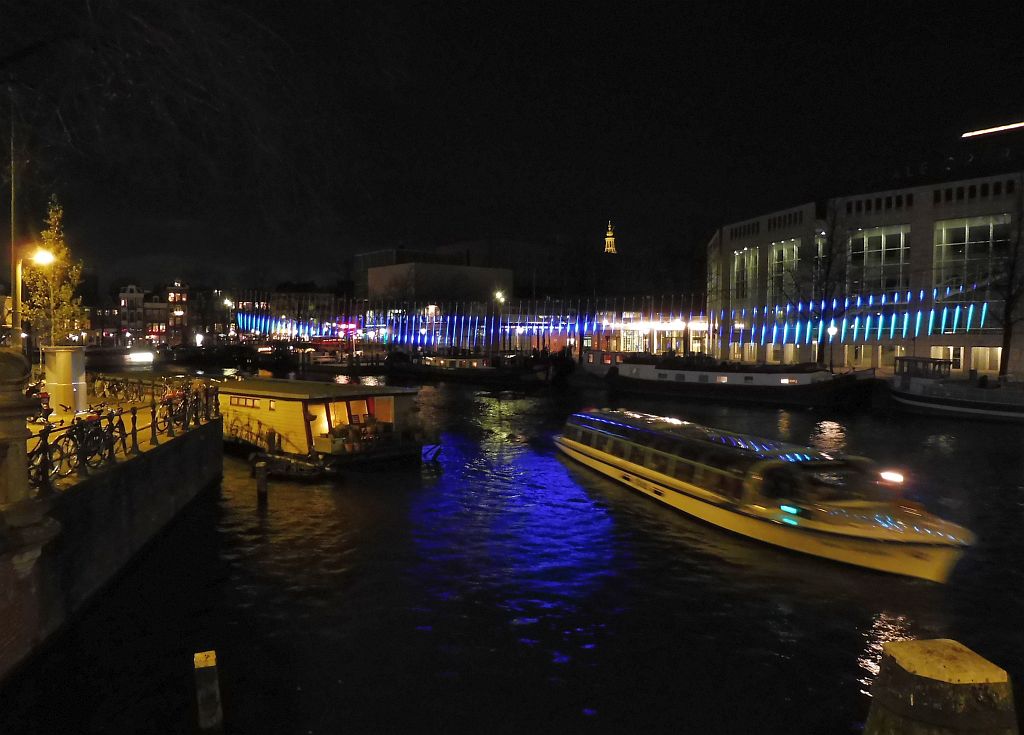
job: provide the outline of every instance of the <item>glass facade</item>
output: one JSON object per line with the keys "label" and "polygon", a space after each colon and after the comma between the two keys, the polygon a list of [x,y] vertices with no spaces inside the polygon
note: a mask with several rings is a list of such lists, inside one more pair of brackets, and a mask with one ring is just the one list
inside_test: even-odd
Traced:
{"label": "glass facade", "polygon": [[758,248],[754,247],[739,251],[734,254],[732,278],[732,289],[731,298],[733,303],[742,302],[747,302],[756,298],[757,270],[757,262]]}
{"label": "glass facade", "polygon": [[796,276],[799,254],[800,239],[796,238],[772,243],[770,247],[768,266],[768,300],[770,304],[778,304],[797,299],[796,286]]}
{"label": "glass facade", "polygon": [[934,287],[939,289],[939,298],[944,298],[946,289],[959,294],[961,287],[972,290],[976,287],[988,295],[993,281],[997,278],[1010,251],[1010,214],[992,215],[936,221],[934,232]]}
{"label": "glass facade", "polygon": [[894,225],[857,231],[849,236],[848,290],[852,294],[888,292],[910,288],[910,270],[909,266],[910,246],[910,225]]}

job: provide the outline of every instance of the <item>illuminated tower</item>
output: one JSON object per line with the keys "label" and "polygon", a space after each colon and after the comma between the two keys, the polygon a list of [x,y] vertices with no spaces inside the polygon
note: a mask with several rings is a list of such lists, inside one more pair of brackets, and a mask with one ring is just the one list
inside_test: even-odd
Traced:
{"label": "illuminated tower", "polygon": [[609,221],[605,239],[604,252],[607,254],[617,254],[615,243],[615,240],[613,228],[611,221]]}

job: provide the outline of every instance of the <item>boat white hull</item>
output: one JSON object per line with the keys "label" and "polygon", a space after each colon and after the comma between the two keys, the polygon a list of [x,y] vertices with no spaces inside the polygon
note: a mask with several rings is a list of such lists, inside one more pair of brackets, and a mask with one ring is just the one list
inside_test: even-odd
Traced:
{"label": "boat white hull", "polygon": [[807,529],[749,515],[731,505],[714,503],[689,494],[685,489],[700,490],[617,457],[597,456],[591,448],[559,436],[555,441],[559,450],[572,459],[661,502],[698,519],[740,535],[793,551],[879,571],[944,583],[962,554],[962,547],[954,545],[881,541]]}

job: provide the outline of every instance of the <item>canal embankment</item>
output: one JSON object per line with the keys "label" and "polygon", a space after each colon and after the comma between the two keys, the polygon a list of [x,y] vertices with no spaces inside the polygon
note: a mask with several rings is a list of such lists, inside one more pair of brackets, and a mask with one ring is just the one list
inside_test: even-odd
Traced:
{"label": "canal embankment", "polygon": [[151,421],[138,421],[134,415],[126,432],[123,422],[103,421],[78,422],[60,435],[30,436],[24,421],[25,402],[21,393],[28,376],[28,366],[18,354],[0,350],[0,610],[0,683],[76,616],[102,588],[111,583],[156,536],[205,488],[215,487],[222,474],[223,430],[215,395],[186,397],[160,421],[154,407]]}

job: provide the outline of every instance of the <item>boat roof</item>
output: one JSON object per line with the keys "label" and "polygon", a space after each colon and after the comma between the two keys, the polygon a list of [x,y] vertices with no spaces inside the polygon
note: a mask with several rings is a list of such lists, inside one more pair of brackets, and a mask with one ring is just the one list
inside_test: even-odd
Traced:
{"label": "boat roof", "polygon": [[311,381],[258,378],[247,378],[239,380],[225,381],[219,385],[219,392],[223,394],[256,396],[297,400],[342,400],[381,396],[416,395],[419,391],[414,388],[390,386],[374,386],[358,384],[345,384]]}
{"label": "boat roof", "polygon": [[712,443],[767,459],[777,459],[794,462],[834,461],[837,456],[808,447],[710,427],[676,418],[623,410],[602,409],[582,412],[575,415],[689,440]]}

